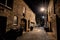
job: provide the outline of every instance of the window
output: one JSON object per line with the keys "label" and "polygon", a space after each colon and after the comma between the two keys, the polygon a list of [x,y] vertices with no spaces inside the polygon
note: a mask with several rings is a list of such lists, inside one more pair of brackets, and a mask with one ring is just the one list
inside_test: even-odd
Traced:
{"label": "window", "polygon": [[5,6],[7,8],[12,9],[13,7],[13,0],[0,0],[0,5]]}
{"label": "window", "polygon": [[18,25],[18,17],[16,16],[14,16],[13,21],[13,25]]}
{"label": "window", "polygon": [[0,0],[0,3],[5,5],[6,0]]}
{"label": "window", "polygon": [[13,7],[13,0],[7,0],[7,6],[11,8]]}

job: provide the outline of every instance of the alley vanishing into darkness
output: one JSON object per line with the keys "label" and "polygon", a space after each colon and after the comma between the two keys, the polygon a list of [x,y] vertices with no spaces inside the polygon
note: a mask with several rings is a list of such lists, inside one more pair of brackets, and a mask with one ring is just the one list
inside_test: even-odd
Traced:
{"label": "alley vanishing into darkness", "polygon": [[60,0],[0,0],[0,40],[60,40]]}
{"label": "alley vanishing into darkness", "polygon": [[17,37],[17,39],[15,40],[56,40],[52,38],[54,37],[50,37],[48,33],[45,31],[43,27],[37,27],[39,28],[34,28],[33,31],[27,32],[22,34],[24,35]]}

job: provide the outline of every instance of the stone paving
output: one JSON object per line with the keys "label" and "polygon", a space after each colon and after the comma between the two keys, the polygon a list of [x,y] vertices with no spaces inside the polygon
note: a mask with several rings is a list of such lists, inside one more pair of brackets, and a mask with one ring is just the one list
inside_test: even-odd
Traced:
{"label": "stone paving", "polygon": [[57,39],[53,32],[47,32],[47,33],[51,40],[57,40]]}
{"label": "stone paving", "polygon": [[34,28],[34,30],[29,32],[24,33],[22,36],[17,37],[17,39],[15,40],[52,40],[50,38],[44,30],[40,28]]}

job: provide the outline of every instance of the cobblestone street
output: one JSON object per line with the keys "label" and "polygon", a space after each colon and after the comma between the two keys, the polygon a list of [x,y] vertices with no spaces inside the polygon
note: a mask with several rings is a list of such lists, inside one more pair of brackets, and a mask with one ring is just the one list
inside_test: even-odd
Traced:
{"label": "cobblestone street", "polygon": [[17,39],[15,40],[51,40],[47,33],[45,32],[43,28],[34,28],[34,30],[29,32],[24,33],[22,36],[17,37]]}

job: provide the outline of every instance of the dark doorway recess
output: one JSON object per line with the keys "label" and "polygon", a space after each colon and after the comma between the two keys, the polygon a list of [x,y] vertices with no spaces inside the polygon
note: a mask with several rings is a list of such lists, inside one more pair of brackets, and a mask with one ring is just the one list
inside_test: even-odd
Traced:
{"label": "dark doorway recess", "polygon": [[21,21],[22,25],[20,25],[24,27],[24,31],[26,31],[26,26],[27,22],[26,19],[22,18],[24,19],[21,19]]}
{"label": "dark doorway recess", "polygon": [[60,16],[59,18],[56,14],[56,18],[57,28],[57,40],[60,40]]}
{"label": "dark doorway recess", "polygon": [[53,32],[52,30],[51,21],[50,24],[50,30],[48,31]]}
{"label": "dark doorway recess", "polygon": [[30,20],[28,20],[28,29],[30,26]]}
{"label": "dark doorway recess", "polygon": [[8,17],[0,16],[0,38],[5,34],[6,30],[7,18]]}

